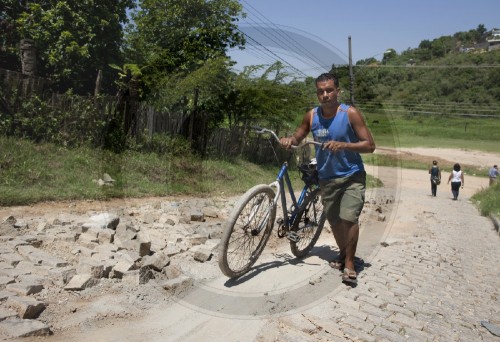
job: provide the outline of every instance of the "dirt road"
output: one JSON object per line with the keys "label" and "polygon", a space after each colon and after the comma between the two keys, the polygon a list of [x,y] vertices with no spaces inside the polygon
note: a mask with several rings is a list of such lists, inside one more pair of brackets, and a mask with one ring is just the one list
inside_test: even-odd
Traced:
{"label": "dirt road", "polygon": [[[465,175],[465,184],[458,201],[451,201],[451,191],[445,181],[438,189],[437,197],[431,197],[429,177],[426,171],[368,167],[367,171],[383,181],[386,187],[367,192],[367,202],[381,210],[366,210],[361,225],[361,235],[358,256],[365,260],[359,271],[360,281],[355,289],[341,284],[340,273],[328,267],[327,262],[337,251],[330,231],[326,230],[309,256],[301,261],[293,258],[286,243],[281,240],[271,242],[251,272],[240,279],[231,281],[220,275],[215,262],[203,264],[198,271],[207,273],[204,279],[170,297],[153,296],[156,301],[141,312],[140,305],[129,317],[115,313],[137,303],[137,299],[120,293],[105,294],[86,309],[100,313],[98,319],[88,323],[67,323],[65,328],[46,340],[53,341],[284,341],[406,340],[409,336],[416,340],[454,340],[453,336],[465,336],[474,339],[493,340],[493,336],[478,324],[480,318],[494,322],[498,318],[499,298],[499,274],[473,270],[475,277],[462,274],[464,268],[457,258],[465,264],[478,257],[485,270],[491,270],[499,259],[498,238],[492,231],[492,223],[479,215],[469,199],[475,192],[488,185],[488,179]],[[468,154],[476,158],[480,153],[484,159],[469,162],[488,165],[500,159],[500,155],[461,151],[460,158],[465,164]],[[467,282],[466,292],[473,302],[449,294],[457,284],[457,277]],[[419,149],[419,156],[445,158],[451,151]],[[436,277],[444,274],[445,278],[435,281],[417,267],[424,267]],[[464,236],[472,229],[481,230],[480,237]],[[466,314],[473,311],[482,315],[476,319]],[[485,280],[490,282],[486,289],[492,293],[485,297]],[[460,241],[449,232],[458,232]],[[466,261],[453,251],[461,251]],[[458,314],[463,316],[457,329]],[[414,265],[417,256],[420,263]]]}

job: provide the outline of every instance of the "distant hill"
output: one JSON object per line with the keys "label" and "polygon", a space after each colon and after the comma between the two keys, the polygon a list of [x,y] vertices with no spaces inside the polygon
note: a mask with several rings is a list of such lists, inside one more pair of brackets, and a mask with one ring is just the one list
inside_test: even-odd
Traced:
{"label": "distant hill", "polygon": [[442,36],[433,40],[422,40],[417,48],[410,48],[404,51],[399,56],[395,50],[389,47],[384,54],[381,61],[371,58],[360,60],[355,65],[365,65],[376,64],[380,62],[384,64],[392,62],[399,63],[403,62],[418,63],[432,60],[438,58],[444,57],[451,53],[478,52],[485,52],[490,50],[488,41],[498,36],[500,39],[500,32],[496,27],[488,31],[482,23],[477,28],[462,32],[458,32],[451,36]]}

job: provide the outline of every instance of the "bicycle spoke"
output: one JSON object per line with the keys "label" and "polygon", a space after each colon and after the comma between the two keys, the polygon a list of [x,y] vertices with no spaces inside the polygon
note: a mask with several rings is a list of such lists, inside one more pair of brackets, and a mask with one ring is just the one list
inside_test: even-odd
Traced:
{"label": "bicycle spoke", "polygon": [[238,209],[235,215],[232,228],[229,235],[223,238],[227,239],[222,252],[223,256],[219,263],[226,275],[232,276],[242,274],[247,271],[256,260],[262,251],[269,236],[272,225],[271,218],[274,222],[274,205],[273,200],[274,196],[272,190],[265,185],[264,189],[246,195],[248,198]]}
{"label": "bicycle spoke", "polygon": [[319,191],[316,192],[309,195],[311,196],[304,201],[302,210],[299,213],[297,219],[298,221],[294,223],[292,230],[294,234],[294,239],[290,241],[292,253],[296,256],[300,257],[306,255],[312,248],[318,239],[324,224],[325,220],[323,213],[323,206],[319,195]]}

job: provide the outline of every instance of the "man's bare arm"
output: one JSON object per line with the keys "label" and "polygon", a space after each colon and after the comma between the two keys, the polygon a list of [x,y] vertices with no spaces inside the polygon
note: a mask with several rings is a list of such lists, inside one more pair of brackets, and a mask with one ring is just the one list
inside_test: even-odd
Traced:
{"label": "man's bare arm", "polygon": [[311,116],[314,114],[312,109],[305,114],[301,123],[293,135],[289,137],[285,137],[280,139],[280,143],[282,147],[288,149],[292,146],[298,146],[302,140],[309,134],[311,127],[310,128]]}
{"label": "man's bare arm", "polygon": [[348,115],[351,126],[355,132],[359,140],[358,142],[352,142],[330,141],[324,144],[324,148],[335,152],[342,150],[348,150],[353,152],[364,153],[373,153],[375,149],[375,143],[371,133],[366,125],[364,120],[360,112],[354,107],[350,107],[348,111]]}

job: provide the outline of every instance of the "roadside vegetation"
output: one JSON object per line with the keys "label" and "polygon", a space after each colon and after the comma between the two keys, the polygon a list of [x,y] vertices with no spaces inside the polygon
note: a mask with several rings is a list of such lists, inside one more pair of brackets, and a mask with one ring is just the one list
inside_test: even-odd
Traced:
{"label": "roadside vegetation", "polygon": [[[189,196],[224,196],[239,195],[256,184],[269,183],[275,180],[279,166],[277,162],[272,165],[259,165],[240,158],[228,160],[212,158],[202,159],[192,154],[187,150],[176,154],[161,152],[142,152],[130,150],[120,153],[83,147],[70,149],[47,143],[36,144],[24,139],[0,137],[0,206],[27,205],[43,201],[84,200],[105,200],[113,198],[168,196],[182,195]],[[299,190],[302,183],[298,170],[292,163],[289,171],[294,189]],[[106,172],[114,181],[103,185],[98,182]],[[368,187],[378,187],[383,185],[377,180],[369,176]],[[182,141],[177,142],[182,146]]]}

